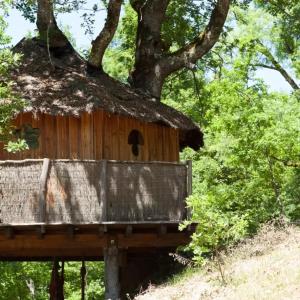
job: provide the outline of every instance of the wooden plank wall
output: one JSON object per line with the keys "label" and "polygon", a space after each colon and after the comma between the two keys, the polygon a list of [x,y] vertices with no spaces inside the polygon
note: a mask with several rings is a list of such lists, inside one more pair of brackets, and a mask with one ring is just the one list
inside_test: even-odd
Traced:
{"label": "wooden plank wall", "polygon": [[[3,149],[3,144],[0,143],[0,160],[18,160],[30,158],[42,158],[47,157],[51,159],[93,159],[98,160],[102,159],[144,161],[179,161],[179,134],[178,130],[157,124],[141,122],[135,119],[107,113],[103,111],[99,110],[90,114],[84,113],[78,118],[71,116],[53,116],[42,114],[35,117],[30,113],[21,114],[14,120],[14,124],[18,129],[23,124],[31,124],[33,128],[40,128],[39,149],[28,150],[15,154],[11,154]],[[137,157],[132,154],[131,145],[128,145],[128,135],[134,129],[138,130],[142,134],[144,141],[144,145],[139,146],[139,154]]]}

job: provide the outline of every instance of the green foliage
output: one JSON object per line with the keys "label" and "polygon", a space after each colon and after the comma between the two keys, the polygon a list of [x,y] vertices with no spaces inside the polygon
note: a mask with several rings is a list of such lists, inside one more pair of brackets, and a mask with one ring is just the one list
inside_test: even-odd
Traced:
{"label": "green foliage", "polygon": [[6,8],[5,3],[8,5],[9,1],[5,1],[1,3],[2,12],[4,15],[0,15],[0,75],[1,79],[0,88],[0,141],[5,143],[8,151],[14,152],[20,150],[26,149],[27,146],[22,139],[14,139],[13,134],[13,129],[11,125],[11,119],[15,113],[23,108],[25,104],[18,96],[13,94],[11,90],[11,83],[9,79],[8,74],[10,68],[16,67],[18,61],[20,57],[12,53],[9,49],[5,47],[10,40],[8,36],[5,33],[6,24],[3,18],[6,12]]}
{"label": "green foliage", "polygon": [[196,153],[187,150],[184,154],[184,158],[194,159],[194,194],[189,198],[188,202],[193,212],[193,221],[200,222],[197,231],[194,235],[190,248],[194,251],[197,261],[202,262],[203,254],[213,252],[254,232],[260,224],[272,218],[283,217],[294,220],[300,218],[299,188],[295,188],[299,179],[299,169],[290,166],[287,162],[299,162],[300,144],[300,104],[295,97],[276,93],[269,93],[264,85],[258,82],[249,87],[247,81],[243,75],[245,70],[240,69],[240,62],[235,62],[235,69],[227,71],[223,79],[215,80],[205,86],[207,106],[204,117],[206,121],[205,134],[205,148]]}
{"label": "green foliage", "polygon": [[[49,287],[52,267],[51,263],[36,263],[28,262],[24,263],[16,262],[2,262],[0,265],[0,270],[2,277],[0,284],[0,300],[33,300],[44,300],[49,298]],[[99,262],[86,262],[87,274],[86,281],[87,285],[85,291],[86,299],[89,300],[95,299],[99,300],[104,299],[104,284],[102,280],[104,276],[103,271],[103,263]],[[69,262],[65,264],[65,282],[64,286],[65,298],[67,300],[76,300],[81,299],[81,281],[80,273],[81,263],[77,262]]]}
{"label": "green foliage", "polygon": [[[86,279],[87,285],[85,291],[86,299],[90,300],[95,299],[99,300],[104,299],[104,284],[103,280],[104,276],[104,268],[102,262],[86,262],[87,275]],[[81,299],[81,290],[80,288],[81,284],[81,280],[80,273],[81,263],[75,262],[68,262],[65,267],[65,284],[64,288],[65,294],[65,300],[76,300]]]}
{"label": "green foliage", "polygon": [[0,299],[3,300],[31,300],[29,299],[43,300],[48,298],[48,285],[50,281],[50,271],[51,269],[49,264],[39,263],[29,263],[7,262],[0,262],[0,270],[2,278],[0,284]]}
{"label": "green foliage", "polygon": [[257,4],[265,10],[265,14],[267,12],[275,17],[275,24],[276,28],[279,33],[279,38],[275,46],[278,55],[283,59],[288,57],[292,61],[294,70],[299,79],[300,75],[300,2],[296,0],[276,0],[270,1],[256,0]]}
{"label": "green foliage", "polygon": [[29,149],[30,148],[27,143],[24,139],[19,139],[12,141],[8,141],[6,145],[4,147],[8,152],[15,153],[20,151]]}
{"label": "green foliage", "polygon": [[207,23],[210,15],[213,8],[214,3],[210,1],[201,1],[201,3],[191,0],[171,0],[167,10],[167,16],[166,20],[163,25],[163,29],[162,36],[165,44],[170,48],[176,50],[176,48],[181,47],[194,38],[203,30]]}
{"label": "green foliage", "polygon": [[234,6],[229,23],[233,30],[227,30],[227,35],[221,39],[212,52],[198,66],[202,71],[183,71],[170,77],[165,84],[163,93],[164,101],[189,115],[202,126],[205,136],[205,147],[197,153],[186,149],[181,158],[193,160],[194,192],[187,202],[193,213],[193,221],[200,222],[189,248],[195,255],[194,259],[200,264],[205,260],[205,256],[216,254],[220,249],[229,245],[256,231],[260,224],[272,218],[283,217],[289,220],[299,220],[300,198],[299,188],[300,132],[300,105],[296,91],[293,96],[282,93],[270,93],[262,81],[257,79],[255,72],[261,65],[270,65],[270,61],[263,54],[263,50],[257,41],[264,43],[283,66],[294,67],[296,61],[284,59],[284,53],[278,45],[282,42],[281,29],[277,27],[277,17],[261,9],[251,7],[246,10]]}
{"label": "green foliage", "polygon": [[[233,9],[221,41],[214,48],[198,65],[198,70],[183,70],[170,76],[165,83],[163,93],[163,101],[189,115],[200,125],[205,135],[205,147],[197,152],[187,149],[182,155],[182,159],[193,159],[193,173],[194,193],[187,201],[192,210],[192,220],[200,223],[188,248],[195,253],[195,260],[200,264],[208,256],[256,231],[260,224],[272,218],[283,217],[290,220],[300,220],[300,171],[299,167],[300,155],[300,106],[297,94],[271,93],[262,81],[256,79],[255,72],[260,65],[270,63],[264,55],[257,41],[263,42],[270,50],[280,63],[294,69],[300,75],[299,54],[299,1],[276,0],[272,1],[260,1],[255,2],[261,8],[240,6]],[[46,299],[51,269],[50,264],[14,263],[1,263],[0,268],[4,278],[0,284],[0,295],[5,299]],[[211,1],[174,1],[170,3],[163,29],[162,37],[165,45],[172,51],[181,46],[203,29],[211,10]],[[131,6],[127,4],[114,42],[106,52],[104,63],[105,70],[113,76],[125,82],[133,66],[137,17]],[[22,101],[11,95],[10,83],[0,85],[0,135],[5,140],[10,151],[16,151],[27,146],[24,140],[16,140],[18,144],[9,142],[13,128],[8,125],[14,112],[22,107]],[[87,299],[103,299],[103,265],[99,263],[88,263],[87,288]],[[80,263],[67,263],[65,269],[66,275],[65,292],[67,300],[80,299]],[[3,48],[0,52],[0,75],[5,77],[9,66],[14,64],[18,58]],[[35,1],[19,1],[14,1],[27,17],[32,18],[35,8]],[[4,33],[5,23],[0,18],[0,46],[5,45],[9,41]],[[71,7],[62,1],[62,5],[60,9],[66,11],[78,8],[84,1],[72,1]],[[35,296],[33,297],[28,286],[33,281]]]}

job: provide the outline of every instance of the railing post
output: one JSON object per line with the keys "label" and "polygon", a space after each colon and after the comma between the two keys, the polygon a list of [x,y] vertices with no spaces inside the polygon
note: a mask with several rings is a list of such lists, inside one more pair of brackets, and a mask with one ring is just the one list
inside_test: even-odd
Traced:
{"label": "railing post", "polygon": [[40,179],[39,198],[39,222],[44,223],[46,220],[46,203],[47,185],[47,181],[50,163],[50,159],[48,158],[44,158],[43,162],[41,175]]}
{"label": "railing post", "polygon": [[[187,197],[191,195],[192,193],[192,160],[188,160],[186,161],[187,169]],[[190,208],[187,208],[187,219],[190,219],[191,217],[191,212]]]}
{"label": "railing post", "polygon": [[107,203],[107,160],[102,160],[101,163],[100,183],[100,200],[102,201],[103,205],[103,207],[102,220],[99,220],[103,222],[107,221],[107,208],[108,210]]}

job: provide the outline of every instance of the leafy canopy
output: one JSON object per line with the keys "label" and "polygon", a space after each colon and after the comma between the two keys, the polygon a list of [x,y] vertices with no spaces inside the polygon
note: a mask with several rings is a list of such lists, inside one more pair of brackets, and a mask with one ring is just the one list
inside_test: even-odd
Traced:
{"label": "leafy canopy", "polygon": [[7,48],[7,44],[10,42],[10,38],[5,34],[5,29],[7,25],[4,19],[9,5],[10,1],[6,0],[1,2],[0,7],[0,72],[0,76],[2,79],[0,85],[0,141],[6,143],[6,150],[13,152],[25,149],[27,148],[27,146],[23,139],[15,139],[13,135],[13,128],[11,125],[11,121],[15,113],[24,107],[25,103],[18,96],[13,94],[11,90],[11,82],[8,75],[9,69],[16,66],[19,56],[14,54]]}

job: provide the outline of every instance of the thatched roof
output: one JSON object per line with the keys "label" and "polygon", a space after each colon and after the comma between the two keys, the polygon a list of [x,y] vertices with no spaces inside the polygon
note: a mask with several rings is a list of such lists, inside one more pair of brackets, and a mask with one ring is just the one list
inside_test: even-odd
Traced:
{"label": "thatched roof", "polygon": [[92,74],[87,72],[87,66],[85,61],[79,57],[76,53],[72,53],[67,56],[58,52],[50,54],[46,47],[39,44],[37,40],[33,39],[27,40],[23,39],[14,48],[14,52],[22,54],[22,59],[19,67],[12,71],[12,77],[14,84],[14,91],[24,98],[28,100],[29,104],[25,111],[40,112],[53,115],[78,115],[84,111],[90,112],[96,109],[102,109],[108,112],[122,115],[132,117],[145,122],[158,123],[175,128],[180,129],[180,142],[181,148],[188,146],[198,150],[203,144],[203,136],[201,131],[197,125],[187,117],[180,112],[162,103],[156,102],[146,95],[134,90],[128,86],[117,81],[102,72]]}

